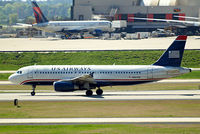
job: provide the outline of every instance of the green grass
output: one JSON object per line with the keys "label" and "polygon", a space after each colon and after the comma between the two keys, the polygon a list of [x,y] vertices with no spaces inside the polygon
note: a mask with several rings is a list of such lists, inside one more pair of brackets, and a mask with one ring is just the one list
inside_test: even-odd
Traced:
{"label": "green grass", "polygon": [[6,73],[4,74],[0,73],[0,80],[7,81],[9,76],[12,74],[10,73]]}
{"label": "green grass", "polygon": [[200,125],[198,124],[184,124],[180,125],[174,124],[151,124],[147,125],[139,124],[141,125],[127,124],[102,124],[96,125],[98,124],[93,124],[89,125],[90,124],[86,125],[34,125],[36,126],[28,125],[0,126],[0,134],[51,134],[198,134],[200,131]]}
{"label": "green grass", "polygon": [[[103,87],[101,88],[105,91],[137,91],[154,90],[196,90],[200,89],[200,83],[150,83],[148,84],[144,84],[129,86],[119,86],[107,87]],[[21,85],[0,85],[0,90],[3,92],[9,90],[30,90],[30,93],[32,88],[31,86]],[[47,92],[50,91],[54,91],[54,90],[53,86],[37,86],[36,91],[37,93],[39,89],[40,90],[47,90]],[[84,90],[83,93],[84,95]]]}
{"label": "green grass", "polygon": [[[66,53],[0,53],[0,70],[16,70],[20,68],[20,67],[37,64],[38,65],[111,65],[115,63],[117,65],[146,65],[154,63],[162,54],[165,51],[101,51],[99,52],[88,52]],[[200,68],[200,51],[196,50],[186,50],[183,59],[182,66],[187,67]]]}
{"label": "green grass", "polygon": [[20,108],[18,108],[13,105],[13,101],[7,102],[0,102],[0,118],[78,118],[89,117],[87,118],[94,117],[151,117],[200,117],[200,100],[158,100],[160,101],[155,100],[151,100],[145,101],[147,100],[124,101],[32,101],[20,101],[19,99],[19,104]]}
{"label": "green grass", "polygon": [[177,79],[200,79],[200,71],[191,71],[193,72],[189,73],[176,77],[174,78]]}

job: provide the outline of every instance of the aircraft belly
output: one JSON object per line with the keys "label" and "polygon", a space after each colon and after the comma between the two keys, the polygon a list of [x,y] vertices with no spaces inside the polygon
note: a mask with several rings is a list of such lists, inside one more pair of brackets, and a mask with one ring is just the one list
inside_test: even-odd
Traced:
{"label": "aircraft belly", "polygon": [[98,80],[97,85],[102,86],[110,86],[125,85],[133,85],[147,83],[152,82],[154,81],[129,81],[123,82],[125,81],[121,82],[123,81],[99,81]]}

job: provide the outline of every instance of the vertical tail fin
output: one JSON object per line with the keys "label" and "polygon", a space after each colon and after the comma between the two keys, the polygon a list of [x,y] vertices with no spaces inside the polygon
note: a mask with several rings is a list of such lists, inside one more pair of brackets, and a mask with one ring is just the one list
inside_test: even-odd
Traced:
{"label": "vertical tail fin", "polygon": [[187,38],[187,36],[181,35],[176,38],[176,39],[171,45],[160,58],[157,62],[152,65],[167,66],[180,67],[183,55],[186,42]]}
{"label": "vertical tail fin", "polygon": [[35,18],[37,23],[41,23],[48,22],[48,21],[44,15],[35,1],[32,1],[32,5],[34,13]]}

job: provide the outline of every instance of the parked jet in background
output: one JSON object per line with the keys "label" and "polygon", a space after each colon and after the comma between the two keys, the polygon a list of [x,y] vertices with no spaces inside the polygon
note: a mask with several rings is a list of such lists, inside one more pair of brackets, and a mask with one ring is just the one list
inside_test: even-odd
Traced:
{"label": "parked jet in background", "polygon": [[33,89],[30,95],[35,96],[35,89],[37,85],[53,85],[55,90],[61,92],[66,92],[78,90],[86,90],[86,95],[90,97],[93,93],[91,89],[99,88],[96,91],[97,95],[102,95],[103,91],[100,87],[107,86],[128,85],[132,85],[153,82],[160,80],[178,76],[187,73],[191,72],[191,69],[185,68],[180,67],[183,55],[185,45],[187,36],[179,36],[173,43],[160,58],[158,61],[151,65],[41,65],[29,66],[21,68],[15,73],[10,76],[9,79],[11,82],[22,85],[32,85]]}
{"label": "parked jet in background", "polygon": [[69,35],[71,35],[74,33],[79,33],[90,32],[94,35],[98,35],[97,36],[102,34],[102,32],[110,32],[114,30],[110,21],[101,20],[99,21],[48,21],[46,17],[44,15],[35,1],[32,1],[32,4],[35,18],[37,23],[32,25],[34,26],[33,27],[37,29],[47,31],[45,32],[62,33]]}
{"label": "parked jet in background", "polygon": [[[193,26],[200,27],[200,22],[198,21],[190,21],[176,20],[161,19],[147,18],[142,18],[134,17],[134,20],[135,19],[142,20],[146,20],[159,21],[173,23],[180,23],[181,24]],[[130,19],[133,18],[133,17],[130,17]]]}
{"label": "parked jet in background", "polygon": [[200,18],[196,17],[184,16],[174,16],[174,17],[187,19],[200,20]]}

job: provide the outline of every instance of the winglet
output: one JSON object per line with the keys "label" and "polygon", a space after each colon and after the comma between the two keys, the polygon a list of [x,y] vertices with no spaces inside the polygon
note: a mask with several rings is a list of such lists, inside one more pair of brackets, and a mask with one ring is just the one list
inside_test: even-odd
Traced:
{"label": "winglet", "polygon": [[89,74],[92,78],[94,76],[94,72],[93,72]]}

